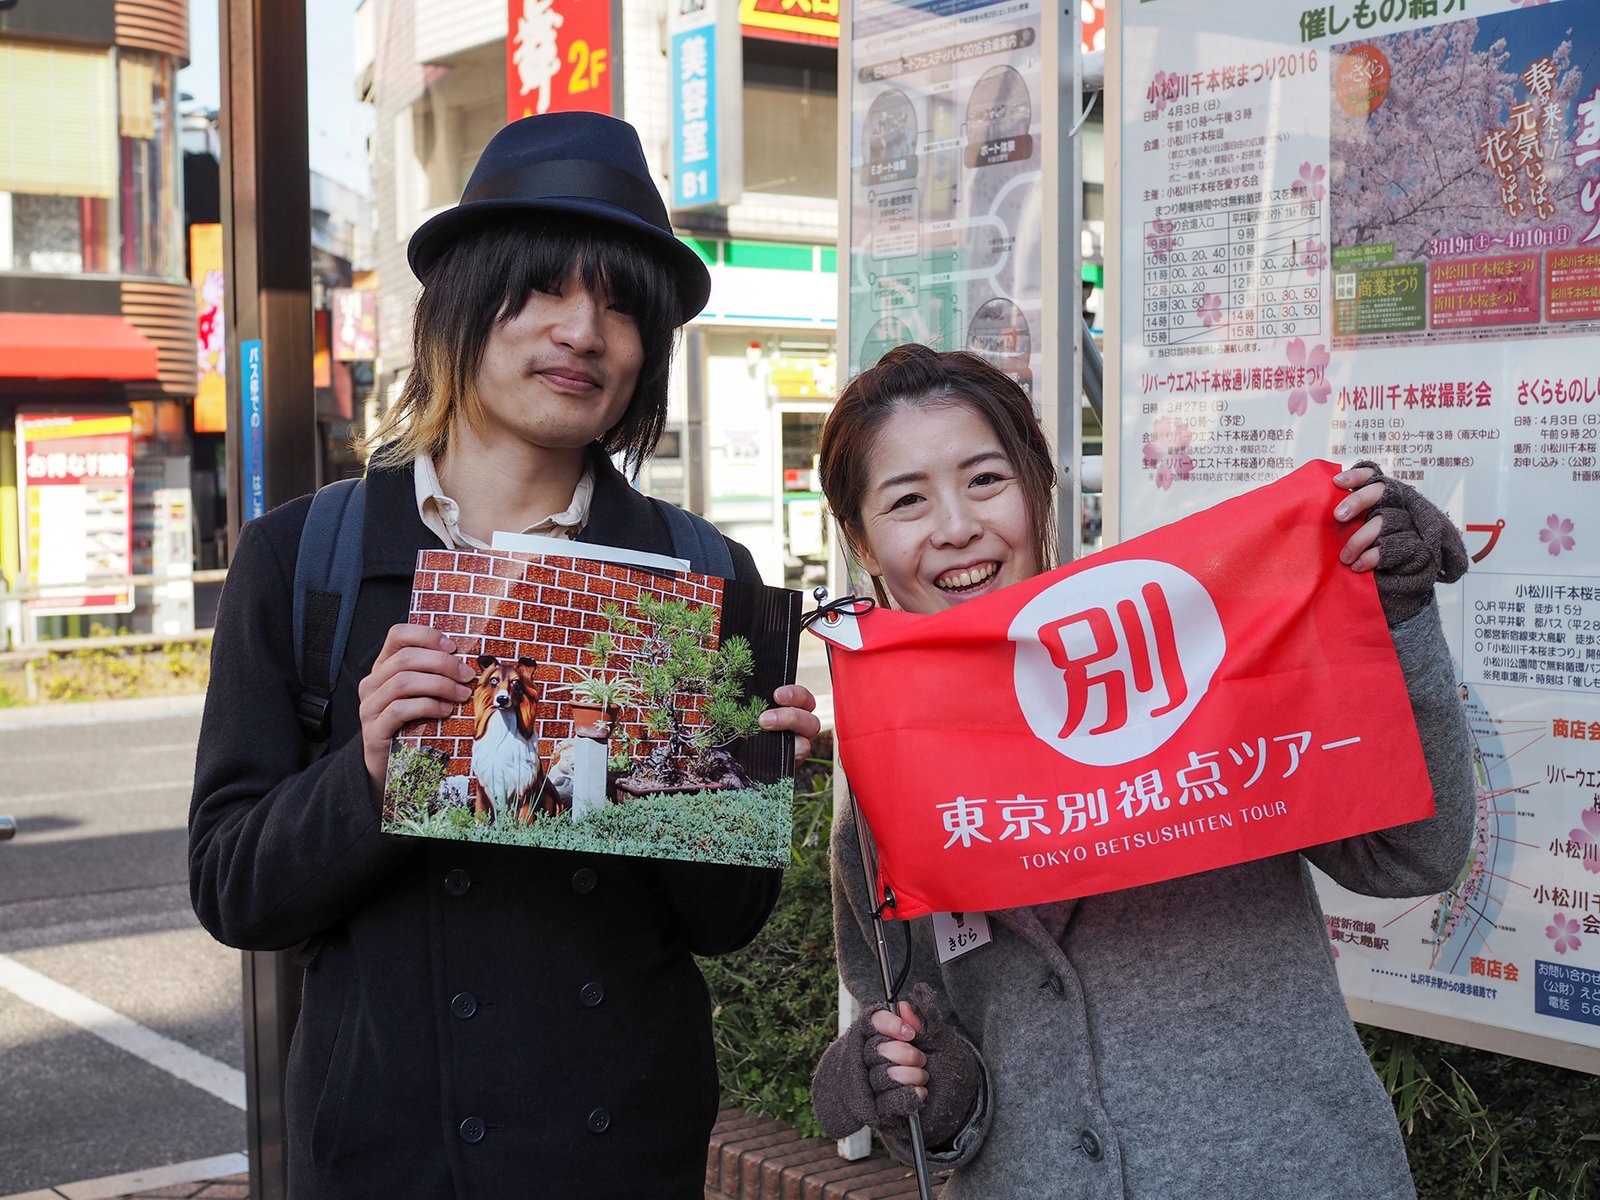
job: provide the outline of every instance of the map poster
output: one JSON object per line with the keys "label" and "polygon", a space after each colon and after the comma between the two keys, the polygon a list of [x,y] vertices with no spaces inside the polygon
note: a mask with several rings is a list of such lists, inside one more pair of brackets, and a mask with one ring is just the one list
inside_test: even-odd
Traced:
{"label": "map poster", "polygon": [[1108,342],[1108,534],[1128,538],[1280,476],[1312,458],[1373,459],[1422,490],[1463,528],[1474,566],[1461,585],[1440,589],[1441,610],[1474,740],[1479,810],[1469,864],[1448,893],[1395,902],[1359,897],[1321,881],[1330,944],[1354,1011],[1363,1018],[1600,1073],[1600,517],[1600,29],[1585,1],[1439,0],[1425,4],[1366,0],[1282,6],[1152,0],[1114,8],[1109,25],[1108,127],[1121,131],[1108,205],[1115,218],[1110,251],[1121,283]]}
{"label": "map poster", "polygon": [[849,373],[871,366],[888,348],[910,341],[982,353],[1032,395],[1043,365],[1042,293],[1045,238],[1042,204],[1043,43],[1039,0],[939,0],[925,4],[864,0],[851,12],[850,267],[848,294]]}

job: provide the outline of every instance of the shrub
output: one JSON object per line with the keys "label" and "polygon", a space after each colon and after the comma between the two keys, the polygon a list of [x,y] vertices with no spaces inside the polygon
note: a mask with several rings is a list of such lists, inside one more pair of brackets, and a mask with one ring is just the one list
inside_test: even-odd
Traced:
{"label": "shrub", "polygon": [[1395,1104],[1421,1200],[1594,1200],[1600,1196],[1600,1089],[1590,1075],[1369,1026],[1358,1026],[1364,1043]]}
{"label": "shrub", "polygon": [[835,1034],[838,986],[834,963],[827,838],[832,817],[832,745],[825,734],[796,778],[792,856],[776,908],[761,934],[741,952],[700,962],[713,1000],[714,1032],[724,1102],[787,1121],[809,1137],[821,1135],[810,1104],[809,1086],[812,1069]]}
{"label": "shrub", "polygon": [[181,640],[159,645],[127,647],[83,647],[59,652],[44,648],[28,662],[28,693],[41,702],[104,700],[203,692],[209,679],[209,643],[203,640]]}

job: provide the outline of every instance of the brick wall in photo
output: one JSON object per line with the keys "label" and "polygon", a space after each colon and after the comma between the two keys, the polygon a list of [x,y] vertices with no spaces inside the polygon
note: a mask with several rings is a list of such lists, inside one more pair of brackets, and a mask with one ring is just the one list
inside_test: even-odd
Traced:
{"label": "brick wall in photo", "polygon": [[[429,550],[421,553],[412,599],[411,620],[449,634],[470,663],[485,652],[502,659],[532,658],[539,710],[538,754],[547,766],[555,744],[573,735],[570,699],[559,686],[574,682],[593,634],[608,629],[600,605],[614,600],[628,619],[643,622],[636,601],[641,592],[715,606],[718,612],[711,645],[720,632],[723,580],[701,575],[663,575],[615,564],[574,560],[532,559],[501,550]],[[475,724],[470,699],[455,715],[406,729],[404,739],[419,748],[437,748],[450,756],[449,774],[468,776]],[[624,708],[619,724],[636,740],[635,755],[642,758],[649,750],[648,736],[637,708]],[[703,723],[704,696],[682,698],[691,726]],[[616,638],[622,655],[638,651],[638,639]]]}

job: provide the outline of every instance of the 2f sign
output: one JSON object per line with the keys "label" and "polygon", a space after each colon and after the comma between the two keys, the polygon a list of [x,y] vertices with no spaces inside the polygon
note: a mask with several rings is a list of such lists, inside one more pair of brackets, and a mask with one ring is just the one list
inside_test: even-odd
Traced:
{"label": "2f sign", "polygon": [[601,87],[601,77],[607,70],[608,49],[601,47],[591,47],[586,41],[578,40],[572,43],[567,52],[567,60],[572,69],[568,82],[568,94],[575,96],[585,92],[598,91]]}
{"label": "2f sign", "polygon": [[507,72],[509,121],[547,112],[578,111],[613,113],[611,44],[612,24],[611,0],[508,0]]}
{"label": "2f sign", "polygon": [[1204,696],[1227,648],[1217,608],[1200,582],[1174,565],[1152,559],[1111,563],[1073,575],[1046,589],[1023,607],[1011,624],[1008,638],[1017,645],[1014,682],[1018,702],[1033,734],[1070,760],[1092,766],[1118,765],[1149,755],[1175,733]]}

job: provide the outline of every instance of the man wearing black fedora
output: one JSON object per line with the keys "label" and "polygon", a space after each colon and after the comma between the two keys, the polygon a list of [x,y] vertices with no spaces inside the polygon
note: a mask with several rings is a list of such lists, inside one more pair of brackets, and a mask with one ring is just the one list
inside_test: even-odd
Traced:
{"label": "man wearing black fedora", "polygon": [[[459,205],[427,221],[411,239],[409,261],[424,285],[415,313],[413,369],[378,433],[367,479],[363,579],[332,705],[328,752],[319,757],[298,724],[290,587],[309,499],[289,503],[244,527],[219,610],[190,820],[191,891],[200,921],[225,944],[256,950],[296,947],[307,974],[285,1085],[290,1195],[296,1200],[329,1198],[700,1197],[718,1091],[706,990],[691,955],[724,953],[750,940],[777,898],[779,872],[382,837],[377,802],[392,736],[407,721],[445,714],[468,695],[469,672],[451,639],[406,622],[417,550],[488,545],[493,530],[521,530],[670,554],[674,544],[661,510],[631,487],[611,456],[634,468],[652,452],[665,421],[669,364],[677,330],[706,304],[710,276],[697,256],[675,238],[632,127],[591,113],[528,117],[501,130],[485,149]],[[779,688],[769,727],[792,731],[802,755],[819,727],[808,691]],[[748,551],[728,542],[737,577],[757,577]]]}

